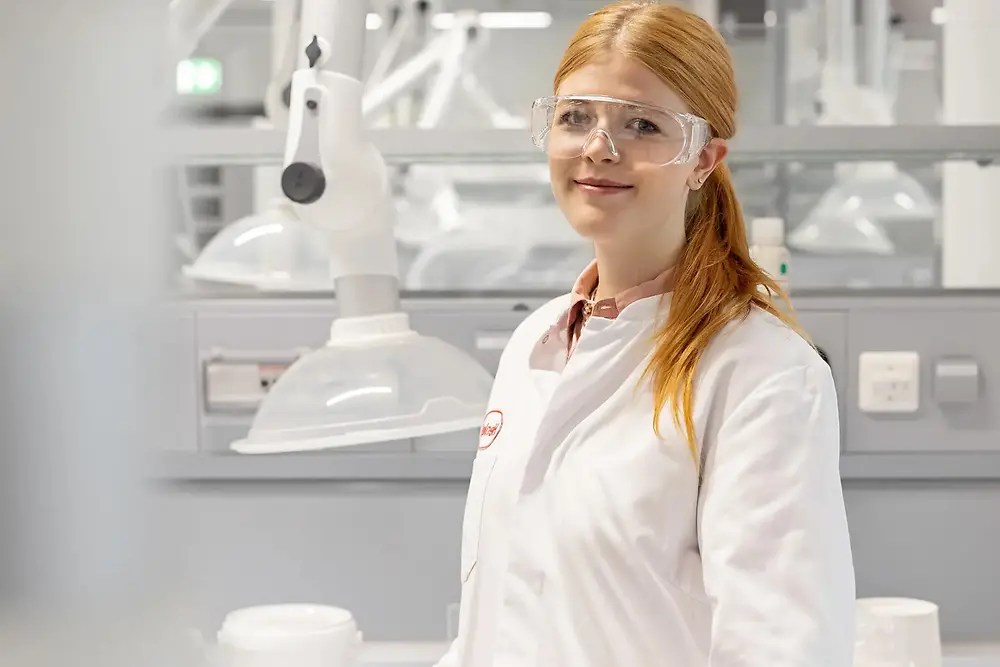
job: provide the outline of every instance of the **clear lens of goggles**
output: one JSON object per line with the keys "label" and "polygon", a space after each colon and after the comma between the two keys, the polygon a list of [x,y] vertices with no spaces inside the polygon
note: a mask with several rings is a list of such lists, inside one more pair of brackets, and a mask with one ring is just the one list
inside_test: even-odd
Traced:
{"label": "clear lens of goggles", "polygon": [[[642,104],[600,96],[554,96],[535,100],[532,107],[531,129],[533,142],[555,159],[575,159],[595,148],[602,148],[616,157],[623,151],[633,163],[660,166],[687,162],[695,158],[710,138],[707,121],[693,115],[675,112]],[[604,142],[604,146],[595,146],[594,142]]]}

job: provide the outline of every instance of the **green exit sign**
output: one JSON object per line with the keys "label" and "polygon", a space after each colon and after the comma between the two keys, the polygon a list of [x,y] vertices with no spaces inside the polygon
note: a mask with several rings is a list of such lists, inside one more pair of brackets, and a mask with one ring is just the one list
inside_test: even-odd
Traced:
{"label": "green exit sign", "polygon": [[222,64],[218,60],[202,58],[184,60],[178,63],[176,75],[176,88],[179,95],[213,95],[220,91],[222,84]]}

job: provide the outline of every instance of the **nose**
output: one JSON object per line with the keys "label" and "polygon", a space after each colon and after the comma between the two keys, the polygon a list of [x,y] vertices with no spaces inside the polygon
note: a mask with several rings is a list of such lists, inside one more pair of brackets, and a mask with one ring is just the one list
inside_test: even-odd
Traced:
{"label": "nose", "polygon": [[594,162],[600,162],[615,163],[619,161],[620,157],[611,135],[604,128],[595,128],[587,138],[583,146],[583,156]]}

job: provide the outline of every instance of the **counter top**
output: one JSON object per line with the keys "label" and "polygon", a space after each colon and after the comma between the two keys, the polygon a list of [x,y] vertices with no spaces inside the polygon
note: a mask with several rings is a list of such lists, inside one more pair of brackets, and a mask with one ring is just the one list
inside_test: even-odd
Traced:
{"label": "counter top", "polygon": [[[371,642],[365,644],[360,663],[362,667],[431,667],[447,651],[448,643],[444,642]],[[954,643],[943,646],[944,667],[1000,667],[1000,643]]]}

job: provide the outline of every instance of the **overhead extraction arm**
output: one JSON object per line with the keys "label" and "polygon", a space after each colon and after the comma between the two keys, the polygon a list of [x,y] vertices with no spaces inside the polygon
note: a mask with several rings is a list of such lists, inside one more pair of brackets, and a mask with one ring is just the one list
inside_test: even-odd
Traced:
{"label": "overhead extraction arm", "polygon": [[341,318],[396,312],[399,306],[398,258],[393,228],[393,209],[385,161],[367,136],[362,110],[364,87],[360,80],[368,4],[351,0],[304,0],[302,15],[302,58],[300,67],[293,75],[284,171],[281,180],[282,192],[292,201],[301,220],[329,232],[330,267]]}

